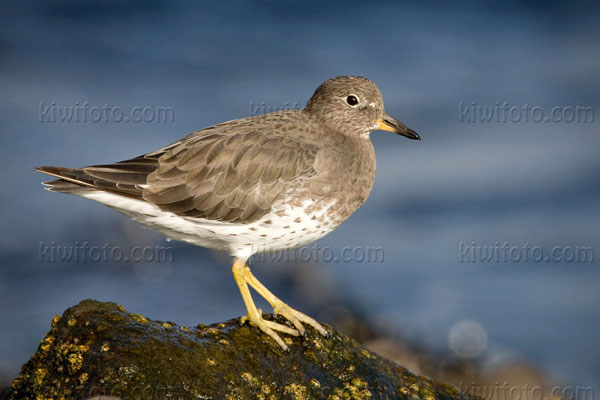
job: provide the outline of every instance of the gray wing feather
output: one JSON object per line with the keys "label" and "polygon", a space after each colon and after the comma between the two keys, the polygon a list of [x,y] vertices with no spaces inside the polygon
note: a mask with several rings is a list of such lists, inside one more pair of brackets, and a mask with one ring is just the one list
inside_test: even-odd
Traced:
{"label": "gray wing feather", "polygon": [[220,129],[221,124],[192,134],[177,142],[160,150],[132,159],[113,164],[90,166],[76,169],[57,167],[39,167],[38,171],[57,177],[57,181],[45,182],[51,190],[74,193],[76,186],[107,191],[153,203],[161,209],[183,216],[230,222],[245,223],[256,221],[269,212],[274,202],[281,198],[292,184],[296,185],[316,174],[314,167],[318,149],[313,145],[271,132],[264,126],[248,130],[248,126],[240,125],[237,133],[232,133],[236,126]]}
{"label": "gray wing feather", "polygon": [[283,136],[269,135],[264,132],[252,131],[244,134],[216,133],[194,137],[168,149],[158,160],[158,168],[148,175],[142,197],[147,201],[154,203],[164,210],[187,216],[215,220],[234,222],[253,222],[268,213],[274,202],[283,195],[292,182],[308,178],[316,173],[313,167],[317,152],[316,147]]}

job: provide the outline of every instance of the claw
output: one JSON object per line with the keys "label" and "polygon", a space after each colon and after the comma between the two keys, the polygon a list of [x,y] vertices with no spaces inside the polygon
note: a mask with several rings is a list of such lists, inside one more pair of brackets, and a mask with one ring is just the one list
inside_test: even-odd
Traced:
{"label": "claw", "polygon": [[293,324],[300,335],[304,336],[305,332],[305,328],[304,327],[299,320],[286,309],[284,307],[279,306],[275,307],[274,307],[273,311],[275,315],[280,315],[285,318]]}
{"label": "claw", "polygon": [[249,316],[248,319],[250,324],[260,329],[264,333],[271,337],[283,350],[288,351],[289,349],[288,347],[278,334],[277,335],[276,331],[295,336],[299,336],[299,332],[296,330],[287,326],[271,321],[266,320],[262,317],[262,313],[259,313],[257,317],[255,318]]}
{"label": "claw", "polygon": [[294,325],[301,335],[305,335],[305,329],[302,323],[304,323],[316,329],[320,333],[325,336],[328,334],[326,330],[317,321],[310,317],[292,308],[286,304],[281,302],[274,307],[274,313],[282,316],[290,321]]}

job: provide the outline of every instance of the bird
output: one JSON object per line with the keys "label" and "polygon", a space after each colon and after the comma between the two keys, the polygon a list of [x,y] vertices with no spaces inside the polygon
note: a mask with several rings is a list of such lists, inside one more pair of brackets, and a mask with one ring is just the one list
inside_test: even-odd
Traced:
{"label": "bird", "polygon": [[[376,168],[375,152],[369,134],[376,130],[388,131],[419,141],[421,136],[385,112],[381,91],[371,80],[360,76],[336,76],[319,85],[303,110],[284,110],[223,122],[194,132],[158,150],[120,162],[76,168],[44,166],[35,169],[56,179],[43,183],[47,190],[78,196],[101,203],[148,227],[160,232],[168,238],[229,253],[233,258],[232,272],[247,310],[247,315],[241,319],[270,337],[285,351],[289,348],[280,335],[300,336],[305,334],[304,324],[327,336],[327,330],[316,320],[294,309],[278,298],[255,277],[247,263],[253,254],[281,251],[309,244],[334,230],[364,203],[371,192]],[[265,319],[253,300],[250,287],[270,304],[274,313],[285,318],[284,324]]]}

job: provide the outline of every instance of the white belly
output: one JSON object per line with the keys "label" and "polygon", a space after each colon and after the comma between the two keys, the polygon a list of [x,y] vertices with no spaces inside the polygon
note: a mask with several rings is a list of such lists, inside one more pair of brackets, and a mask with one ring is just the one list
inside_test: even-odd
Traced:
{"label": "white belly", "polygon": [[[162,233],[169,238],[186,242],[203,247],[226,251],[237,257],[247,257],[257,253],[277,251],[301,246],[312,242],[324,236],[338,225],[328,212],[329,208],[334,205],[334,201],[314,207],[313,203],[307,200],[299,207],[293,207],[284,202],[274,206],[272,211],[257,221],[248,224],[223,222],[189,217],[182,217],[170,212],[163,211],[151,203],[101,191],[89,191],[81,194],[82,197],[102,203],[124,214],[138,222]],[[312,209],[309,215],[305,211],[308,206]]]}

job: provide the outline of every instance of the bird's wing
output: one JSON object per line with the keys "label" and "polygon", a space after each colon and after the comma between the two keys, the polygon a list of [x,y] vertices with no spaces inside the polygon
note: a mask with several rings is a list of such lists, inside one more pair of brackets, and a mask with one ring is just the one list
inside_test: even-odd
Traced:
{"label": "bird's wing", "polygon": [[274,202],[283,195],[291,183],[307,179],[316,174],[315,163],[317,147],[286,136],[274,134],[267,129],[249,130],[241,129],[239,133],[210,128],[195,133],[163,149],[129,160],[113,164],[92,166],[76,169],[67,169],[56,167],[40,167],[40,171],[57,177],[64,181],[140,199],[154,204],[163,210],[172,212],[178,215],[218,221],[245,223],[256,221],[269,212]]}
{"label": "bird's wing", "polygon": [[187,216],[230,222],[253,222],[269,212],[274,202],[286,191],[291,182],[308,178],[316,173],[313,167],[317,151],[316,147],[284,136],[270,135],[262,130],[240,134],[218,133],[218,132],[189,137],[182,142],[167,149],[158,159],[158,166],[148,177],[143,193],[143,198],[164,210]]}

